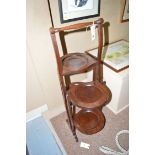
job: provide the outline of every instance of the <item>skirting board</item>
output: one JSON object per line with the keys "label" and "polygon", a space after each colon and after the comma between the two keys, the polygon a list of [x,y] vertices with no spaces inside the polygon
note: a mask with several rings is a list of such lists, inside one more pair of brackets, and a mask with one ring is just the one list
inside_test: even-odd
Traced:
{"label": "skirting board", "polygon": [[27,113],[26,114],[26,122],[28,122],[36,118],[41,116],[43,112],[47,111],[48,109],[48,108],[47,104],[44,104],[44,105],[33,110]]}
{"label": "skirting board", "polygon": [[106,107],[109,109],[116,115],[128,107],[129,105],[124,106],[123,108],[119,109],[119,111],[116,111],[109,106],[107,105]]}
{"label": "skirting board", "polygon": [[60,113],[67,111],[65,109],[65,105],[62,104],[58,106],[55,106],[44,113],[43,115],[46,119],[50,119],[60,114],[62,114]]}

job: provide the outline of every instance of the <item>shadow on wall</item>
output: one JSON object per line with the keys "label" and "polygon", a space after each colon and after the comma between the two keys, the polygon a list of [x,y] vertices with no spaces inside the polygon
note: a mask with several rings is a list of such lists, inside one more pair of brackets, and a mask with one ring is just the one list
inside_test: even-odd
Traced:
{"label": "shadow on wall", "polygon": [[[63,55],[67,54],[67,48],[65,40],[65,35],[69,35],[67,34],[78,32],[82,32],[86,31],[86,29],[87,28],[82,28],[84,29],[70,31],[68,32],[64,32],[62,31],[59,33],[61,44],[63,48],[62,47],[63,51]],[[105,22],[103,25],[104,35],[104,46],[108,44],[109,44],[109,29],[110,23],[109,22]],[[89,28],[87,29],[89,32],[90,28]],[[106,52],[105,50],[104,53]]]}
{"label": "shadow on wall", "polygon": [[106,45],[110,44],[109,43],[109,29],[110,23],[109,22],[105,22],[103,25],[104,33],[104,46],[106,46],[106,47],[103,48],[103,57],[105,57],[107,50],[107,46]]}
{"label": "shadow on wall", "polygon": [[104,33],[104,45],[110,44],[109,43],[109,29],[110,23],[109,22],[105,22],[103,25]]}

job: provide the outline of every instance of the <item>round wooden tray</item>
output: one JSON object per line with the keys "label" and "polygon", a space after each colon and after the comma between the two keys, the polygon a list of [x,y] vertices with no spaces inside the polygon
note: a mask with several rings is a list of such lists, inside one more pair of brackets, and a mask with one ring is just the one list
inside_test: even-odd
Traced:
{"label": "round wooden tray", "polygon": [[63,75],[75,74],[83,71],[89,67],[94,64],[98,62],[93,58],[88,55],[89,54],[83,53],[71,53],[69,54],[68,54],[64,56],[61,58],[63,67]]}
{"label": "round wooden tray", "polygon": [[74,119],[74,123],[77,129],[81,132],[85,134],[92,135],[90,134],[94,134],[100,131],[104,128],[105,124],[105,117],[103,113],[98,109],[82,109],[84,110],[80,110],[76,115],[75,113]]}
{"label": "round wooden tray", "polygon": [[68,92],[68,94],[69,98],[74,105],[79,107],[82,108],[93,108],[100,107],[104,105],[108,102],[110,97],[111,97],[111,93],[108,87],[105,85],[98,82],[91,82],[85,83],[79,82],[77,83],[71,84],[70,88]]}
{"label": "round wooden tray", "polygon": [[71,55],[67,55],[63,60],[63,66],[67,68],[70,67],[72,67],[74,69],[78,69],[82,67],[88,63],[88,58],[84,55],[86,54],[75,54],[77,55],[73,54]]}

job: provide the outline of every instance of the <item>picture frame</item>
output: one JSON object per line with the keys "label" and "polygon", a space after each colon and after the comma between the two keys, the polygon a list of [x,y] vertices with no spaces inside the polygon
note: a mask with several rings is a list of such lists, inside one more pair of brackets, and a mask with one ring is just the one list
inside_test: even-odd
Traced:
{"label": "picture frame", "polygon": [[[128,68],[129,68],[129,42],[126,40],[123,39],[116,41],[104,46],[103,50],[102,57],[103,64],[115,72],[118,73]],[[91,49],[87,51],[86,52],[86,53],[90,54],[94,57],[96,58],[97,56],[97,48],[93,48],[95,49]]]}
{"label": "picture frame", "polygon": [[100,0],[58,0],[59,9],[60,15],[60,21],[61,23],[65,23],[79,20],[86,19],[94,17],[100,16]]}
{"label": "picture frame", "polygon": [[121,23],[126,22],[130,21],[129,20],[129,0],[121,0],[121,10],[120,21]]}

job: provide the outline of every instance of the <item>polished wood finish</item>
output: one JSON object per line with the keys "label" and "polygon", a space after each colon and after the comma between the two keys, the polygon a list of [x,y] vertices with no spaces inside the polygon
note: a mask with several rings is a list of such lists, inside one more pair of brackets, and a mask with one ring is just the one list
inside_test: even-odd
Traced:
{"label": "polished wood finish", "polygon": [[[104,127],[105,123],[105,118],[102,112],[102,107],[110,101],[111,97],[111,93],[109,89],[105,84],[102,79],[101,73],[102,69],[102,63],[101,59],[103,40],[103,29],[102,31],[103,23],[103,19],[99,18],[95,23],[98,30],[98,54],[97,58],[94,58],[90,55],[84,52],[82,53],[72,53],[68,54],[67,49],[63,41],[64,37],[63,32],[66,31],[70,31],[77,30],[89,27],[93,24],[93,22],[89,22],[71,25],[59,28],[53,28],[55,27],[50,28],[50,32],[56,57],[59,79],[65,105],[68,118],[67,121],[74,136],[77,142],[78,140],[76,133],[76,128],[80,131],[85,134],[93,134],[100,131]],[[83,82],[77,82],[75,83],[71,82],[70,77],[71,75],[83,73],[89,70],[93,70],[93,81],[85,83]],[[64,55],[60,57],[60,54],[57,43],[55,33],[59,33]],[[82,109],[77,113],[76,110],[76,106]]]}
{"label": "polished wood finish", "polygon": [[84,53],[72,53],[65,55],[61,57],[61,59],[63,67],[63,73],[61,74],[66,75],[70,75],[82,73],[90,69],[97,64],[97,60],[96,60],[90,56]]}
{"label": "polished wood finish", "polygon": [[[80,29],[88,27],[92,25],[93,23],[93,22],[87,22],[83,23],[80,23],[76,24],[63,27],[59,28],[57,28],[51,27],[50,30],[51,34],[53,34],[57,32],[64,31],[68,31]],[[94,25],[95,24],[100,25],[101,24],[102,25],[104,21],[102,18],[99,18],[99,20],[94,21]]]}
{"label": "polished wood finish", "polygon": [[77,82],[72,84],[71,83],[68,93],[67,93],[70,98],[71,101],[74,105],[79,107],[80,108],[95,108],[100,107],[107,103],[107,100],[108,102],[111,96],[111,93],[109,89],[106,85],[99,82],[89,82],[85,83],[81,82]]}
{"label": "polished wood finish", "polygon": [[99,109],[95,108],[96,109],[85,109],[81,110],[75,115],[74,120],[75,125],[82,133],[90,135],[95,133],[101,130],[102,130],[105,125],[105,120],[106,122],[104,114]]}

